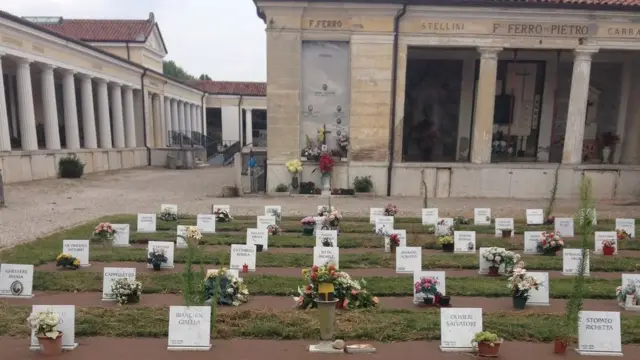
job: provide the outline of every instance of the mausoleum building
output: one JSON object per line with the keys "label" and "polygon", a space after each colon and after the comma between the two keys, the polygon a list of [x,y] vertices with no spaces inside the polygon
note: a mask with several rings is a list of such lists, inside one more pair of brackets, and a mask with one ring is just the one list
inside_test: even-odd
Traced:
{"label": "mausoleum building", "polygon": [[[371,176],[378,195],[418,196],[426,190],[431,197],[503,197],[536,198],[548,196],[558,174],[558,197],[576,197],[581,176],[591,176],[597,198],[631,198],[640,190],[640,1],[634,0],[464,1],[406,0],[357,1],[256,0],[257,13],[266,23],[267,51],[268,162],[267,187],[272,192],[278,184],[291,182],[284,164],[291,159],[306,158],[301,181],[321,182],[316,162],[309,160],[316,147],[331,150],[338,160],[332,178],[332,188],[349,188],[356,176]],[[340,153],[339,141],[348,138],[348,151]]]}

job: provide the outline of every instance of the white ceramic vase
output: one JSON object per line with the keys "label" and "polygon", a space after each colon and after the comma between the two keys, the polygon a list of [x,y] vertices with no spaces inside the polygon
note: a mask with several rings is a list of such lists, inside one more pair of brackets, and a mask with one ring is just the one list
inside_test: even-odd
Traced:
{"label": "white ceramic vase", "polygon": [[604,146],[602,149],[602,153],[603,163],[608,163],[610,162],[611,148],[608,146]]}
{"label": "white ceramic vase", "polygon": [[626,295],[625,306],[631,306],[635,305],[635,296],[633,295]]}

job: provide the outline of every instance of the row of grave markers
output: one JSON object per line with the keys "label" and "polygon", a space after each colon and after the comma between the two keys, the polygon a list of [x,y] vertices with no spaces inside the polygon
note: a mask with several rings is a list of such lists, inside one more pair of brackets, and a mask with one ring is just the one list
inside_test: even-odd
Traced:
{"label": "row of grave markers", "polygon": [[[211,349],[211,306],[170,306],[169,313],[168,350],[191,351],[207,351]],[[607,355],[622,356],[621,333],[621,321],[619,312],[599,311],[580,311],[579,316],[578,345],[577,352],[582,355]],[[469,352],[474,351],[472,341],[475,334],[483,330],[483,312],[481,308],[440,308],[440,349],[444,352]],[[61,320],[59,330],[63,332],[62,345],[64,350],[74,350],[78,345],[75,340],[75,305],[33,305],[33,312],[49,311],[59,313]],[[39,349],[38,339],[32,331],[30,349],[35,350]]]}

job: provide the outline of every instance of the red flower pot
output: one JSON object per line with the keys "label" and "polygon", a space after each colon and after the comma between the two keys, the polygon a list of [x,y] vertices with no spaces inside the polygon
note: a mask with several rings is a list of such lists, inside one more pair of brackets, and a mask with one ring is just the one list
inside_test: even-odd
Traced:
{"label": "red flower pot", "polygon": [[602,251],[605,256],[612,256],[614,254],[615,250],[615,248],[613,247],[603,247]]}
{"label": "red flower pot", "polygon": [[501,343],[494,343],[492,347],[489,342],[481,342],[479,343],[478,344],[478,355],[481,357],[498,357]]}
{"label": "red flower pot", "polygon": [[559,338],[556,338],[554,342],[554,353],[557,354],[565,354],[567,349],[568,343],[568,342]]}
{"label": "red flower pot", "polygon": [[488,275],[491,276],[499,276],[499,267],[490,266],[488,270]]}

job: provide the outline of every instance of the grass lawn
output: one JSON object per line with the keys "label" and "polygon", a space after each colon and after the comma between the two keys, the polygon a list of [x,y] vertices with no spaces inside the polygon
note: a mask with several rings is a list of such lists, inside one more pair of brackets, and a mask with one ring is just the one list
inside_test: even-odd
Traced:
{"label": "grass lawn", "polygon": [[[102,292],[102,273],[80,272],[69,271],[59,272],[46,272],[36,271],[34,277],[34,290],[38,291],[73,292]],[[447,294],[453,296],[502,297],[510,297],[506,284],[506,277],[495,278],[485,277],[471,277],[467,278],[446,278]],[[306,285],[302,277],[270,276],[248,276],[243,279],[248,286],[251,295],[260,295],[283,296],[297,294],[298,286]],[[368,291],[377,296],[412,296],[412,277],[395,276],[393,277],[365,277]],[[144,293],[181,293],[182,273],[164,273],[160,272],[151,274],[137,274],[136,279],[142,283]],[[586,279],[585,298],[598,299],[615,299],[615,286],[619,286],[620,280]],[[555,279],[550,282],[550,298],[568,298],[572,290],[573,278]]]}

